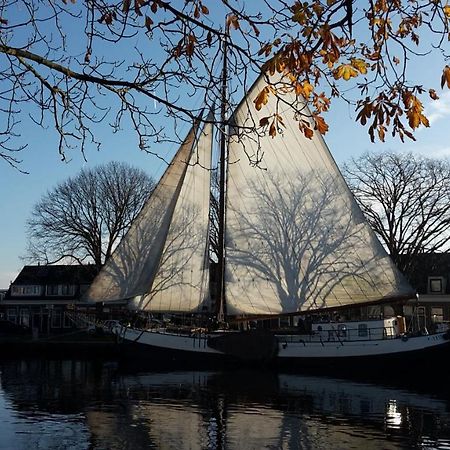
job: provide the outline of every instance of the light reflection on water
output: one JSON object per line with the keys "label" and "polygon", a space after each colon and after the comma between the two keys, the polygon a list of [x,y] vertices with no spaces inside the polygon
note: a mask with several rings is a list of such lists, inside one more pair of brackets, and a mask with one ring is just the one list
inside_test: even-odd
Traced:
{"label": "light reflection on water", "polygon": [[450,449],[450,395],[448,389],[438,389],[432,393],[377,384],[295,374],[280,374],[259,371],[215,372],[176,371],[171,372],[125,373],[114,363],[65,360],[43,361],[18,360],[0,362],[1,385],[0,394],[0,449],[138,449],[142,448],[193,449],[393,449]]}

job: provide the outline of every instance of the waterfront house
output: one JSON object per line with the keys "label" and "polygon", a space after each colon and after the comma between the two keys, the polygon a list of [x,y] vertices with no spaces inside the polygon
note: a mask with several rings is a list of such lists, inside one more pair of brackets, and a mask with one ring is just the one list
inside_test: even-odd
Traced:
{"label": "waterfront house", "polygon": [[0,303],[0,313],[3,320],[19,325],[28,327],[36,332],[47,334],[55,332],[60,332],[77,326],[73,312],[74,308],[80,308],[81,311],[90,309],[81,300],[81,296],[89,286],[97,273],[97,268],[93,265],[26,265],[21,271],[17,277],[12,283]]}
{"label": "waterfront house", "polygon": [[[416,303],[416,319],[420,328],[432,328],[439,324],[450,324],[450,253],[424,253],[415,256],[413,264],[410,270],[406,274],[411,284],[418,291],[418,299]],[[411,301],[409,305],[404,307],[405,316],[411,314],[414,305]]]}

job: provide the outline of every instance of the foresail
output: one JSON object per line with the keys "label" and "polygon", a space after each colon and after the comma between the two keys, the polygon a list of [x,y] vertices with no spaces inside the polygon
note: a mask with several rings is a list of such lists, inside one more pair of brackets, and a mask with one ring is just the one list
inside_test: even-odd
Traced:
{"label": "foresail", "polygon": [[148,311],[171,312],[209,312],[210,305],[209,288],[209,271],[208,236],[211,172],[212,136],[212,125],[208,124],[204,128],[199,137],[188,164],[180,194],[177,200],[167,237],[161,256],[158,269],[150,291],[141,299],[139,307]]}
{"label": "foresail", "polygon": [[[316,132],[310,141],[299,130],[289,106],[282,101],[277,103],[275,96],[271,96],[267,105],[257,112],[252,103],[265,84],[261,77],[246,97],[248,103],[243,102],[235,112],[233,119],[236,126],[230,136],[227,192],[225,292],[228,314],[282,314],[368,303],[401,296],[413,296],[414,292],[392,262],[364,218],[321,136]],[[238,135],[239,127],[249,126],[277,112],[282,116],[285,127],[282,134],[272,139],[267,133],[258,140]],[[249,159],[263,153],[263,161],[260,169],[249,166]],[[285,94],[284,98],[288,103],[294,99],[293,94]]]}
{"label": "foresail", "polygon": [[[185,190],[182,186],[186,178],[190,179],[193,168],[190,162],[196,159],[197,149],[207,146],[199,143],[204,141],[205,137],[204,132],[197,141],[198,127],[194,125],[160,180],[157,186],[126,234],[100,272],[84,296],[86,301],[104,302],[128,299],[135,299],[142,300],[144,296],[152,291],[156,275],[161,272],[160,264],[168,247],[167,241],[175,237],[168,231],[172,228],[171,223],[174,216],[179,221],[179,214],[177,210],[180,204],[180,198]],[[207,212],[202,214],[207,217]]]}

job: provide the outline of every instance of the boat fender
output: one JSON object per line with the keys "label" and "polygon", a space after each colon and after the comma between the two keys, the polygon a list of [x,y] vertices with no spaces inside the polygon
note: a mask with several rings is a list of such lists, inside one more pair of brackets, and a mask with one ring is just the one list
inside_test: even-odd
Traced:
{"label": "boat fender", "polygon": [[288,344],[286,343],[288,342],[286,342],[282,344],[283,349],[286,349]]}
{"label": "boat fender", "polygon": [[401,340],[405,342],[408,341],[408,336],[404,335],[403,335],[401,339],[403,339]]}

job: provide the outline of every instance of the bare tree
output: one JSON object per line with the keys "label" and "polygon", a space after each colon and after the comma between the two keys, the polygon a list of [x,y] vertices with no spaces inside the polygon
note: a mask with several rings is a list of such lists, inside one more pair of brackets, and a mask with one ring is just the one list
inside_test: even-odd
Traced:
{"label": "bare tree", "polygon": [[371,139],[382,139],[389,130],[402,139],[406,136],[412,138],[415,128],[429,125],[423,110],[423,96],[438,97],[434,86],[422,86],[415,78],[410,63],[415,59],[432,55],[441,62],[441,86],[450,87],[450,68],[444,46],[449,32],[450,5],[443,1],[432,0],[416,2],[386,1],[357,2],[350,0],[318,0],[304,1],[264,0],[256,2],[197,0],[103,0],[42,2],[38,0],[0,0],[0,7],[0,125],[0,156],[14,166],[20,161],[17,152],[28,144],[21,135],[24,122],[30,119],[40,126],[53,126],[59,138],[59,151],[64,159],[66,147],[75,146],[83,152],[87,144],[99,145],[95,135],[96,125],[108,116],[114,129],[129,127],[135,131],[139,148],[151,151],[154,143],[177,137],[155,121],[155,116],[165,115],[175,121],[191,121],[200,114],[204,102],[208,107],[217,102],[220,94],[221,61],[226,47],[228,58],[228,78],[234,80],[234,88],[229,91],[227,102],[231,109],[241,100],[234,93],[245,93],[257,74],[266,74],[266,85],[248,101],[249,111],[262,108],[270,96],[278,96],[280,109],[270,116],[263,118],[245,131],[275,135],[283,129],[284,93],[293,92],[298,96],[291,103],[292,114],[302,132],[310,138],[315,130],[324,134],[328,128],[324,116],[334,98],[341,97],[356,109],[358,122],[367,126]]}
{"label": "bare tree", "polygon": [[141,170],[123,163],[112,162],[90,169],[84,169],[76,176],[58,185],[50,191],[34,206],[28,224],[29,245],[28,252],[29,259],[50,264],[64,260],[75,261],[81,263],[85,261],[93,262],[100,267],[111,254],[114,248],[142,207],[154,187],[154,181]]}
{"label": "bare tree", "polygon": [[415,255],[426,252],[435,252],[449,249],[450,213],[450,162],[443,160],[422,158],[411,154],[401,154],[390,152],[382,153],[366,153],[357,159],[353,159],[350,164],[346,164],[343,171],[349,185],[370,224],[388,250],[392,258],[399,268],[406,273],[410,271]]}

